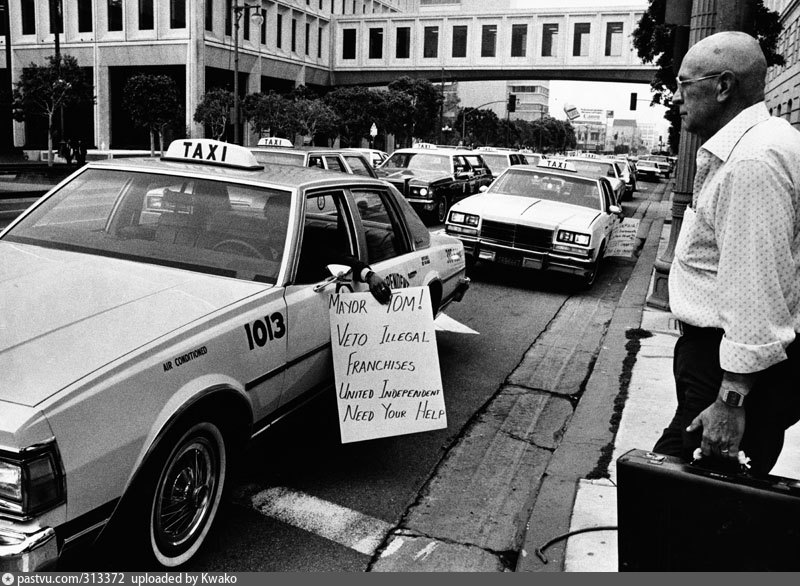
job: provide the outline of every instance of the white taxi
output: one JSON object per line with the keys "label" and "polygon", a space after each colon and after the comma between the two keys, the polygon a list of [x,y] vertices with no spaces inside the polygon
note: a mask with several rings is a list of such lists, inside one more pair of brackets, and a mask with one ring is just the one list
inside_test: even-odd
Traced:
{"label": "white taxi", "polygon": [[116,540],[169,568],[188,561],[203,543],[215,517],[233,458],[248,440],[314,394],[332,389],[333,376],[328,317],[331,292],[366,289],[366,285],[341,271],[332,276],[325,265],[366,263],[395,287],[428,286],[437,313],[468,289],[462,244],[452,236],[431,235],[402,195],[382,181],[361,176],[276,165],[265,170],[247,149],[205,138],[174,141],[163,158],[92,161],[54,188],[0,234],[0,571],[37,570],[54,565],[66,551],[105,536]]}
{"label": "white taxi", "polygon": [[606,177],[586,176],[578,173],[571,162],[546,158],[537,166],[519,165],[510,167],[499,176],[485,192],[466,198],[452,207],[446,223],[446,233],[459,238],[464,244],[469,263],[484,261],[524,268],[548,270],[577,275],[588,287],[593,284],[601,267],[604,251],[613,230],[620,221],[622,210],[616,203],[611,185]]}

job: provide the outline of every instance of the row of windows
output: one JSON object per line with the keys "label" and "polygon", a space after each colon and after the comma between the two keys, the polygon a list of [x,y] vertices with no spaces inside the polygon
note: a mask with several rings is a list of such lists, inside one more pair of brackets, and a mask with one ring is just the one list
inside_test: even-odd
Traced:
{"label": "row of windows", "polygon": [[[605,56],[622,56],[623,22],[609,22],[606,27]],[[574,28],[572,56],[589,56],[591,23],[575,23]],[[510,57],[527,57],[528,24],[513,24],[511,30],[511,42]],[[557,57],[559,24],[543,24],[541,56],[546,57]],[[496,57],[498,27],[495,23],[481,26],[481,57]],[[468,25],[453,25],[452,30],[451,58],[463,58],[467,57]],[[425,26],[423,30],[423,58],[439,58],[439,26]],[[396,27],[395,59],[406,59],[410,57],[411,37],[411,27]],[[369,28],[368,59],[382,59],[384,51],[384,28]],[[356,60],[357,29],[345,28],[342,32],[342,60]]]}
{"label": "row of windows", "polygon": [[514,85],[510,87],[510,93],[521,94],[525,93],[532,94],[541,94],[545,96],[549,96],[549,89],[544,86],[536,85],[528,86]]}
{"label": "row of windows", "polygon": [[[106,0],[107,30],[111,32],[123,31],[124,23],[124,9],[123,0]],[[78,33],[90,33],[93,29],[93,0],[75,0]],[[136,0],[137,30],[153,30],[155,25],[154,0]],[[20,0],[20,12],[23,35],[36,35],[36,0]],[[186,14],[187,4],[186,0],[169,0],[169,28],[174,29],[186,29]],[[63,33],[63,15],[58,13],[58,2],[51,2],[50,34]],[[205,0],[205,29],[213,32],[215,5],[214,0]],[[225,0],[225,32],[230,36],[233,10],[233,0]],[[356,14],[357,0],[338,0],[342,14],[346,14],[350,1],[352,2],[352,13]],[[242,25],[246,39],[250,38],[250,20],[245,17]],[[384,4],[373,3],[372,11],[377,12],[379,7],[388,10]],[[334,13],[337,0],[330,0],[330,13]],[[359,0],[363,12],[366,12],[367,2]],[[324,9],[324,0],[318,0],[320,10]],[[265,25],[262,24],[262,39],[265,39]],[[266,10],[261,8],[261,13],[265,16]],[[311,6],[311,0],[306,0],[307,5]],[[249,9],[245,8],[244,12],[249,14]]]}

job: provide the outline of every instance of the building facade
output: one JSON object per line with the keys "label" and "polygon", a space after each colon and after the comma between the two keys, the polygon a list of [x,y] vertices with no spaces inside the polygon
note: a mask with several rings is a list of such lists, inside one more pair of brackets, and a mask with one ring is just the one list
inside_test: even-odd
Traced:
{"label": "building facade", "polygon": [[786,62],[784,66],[774,66],[769,68],[767,76],[766,103],[771,115],[784,118],[800,130],[800,116],[798,112],[800,105],[800,22],[800,0],[764,0],[764,6],[779,13],[782,30],[778,41],[777,50],[784,58]]}

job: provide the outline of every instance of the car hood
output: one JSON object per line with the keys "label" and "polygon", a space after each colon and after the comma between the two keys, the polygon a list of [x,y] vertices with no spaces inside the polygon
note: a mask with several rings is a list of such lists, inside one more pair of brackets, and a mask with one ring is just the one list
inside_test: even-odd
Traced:
{"label": "car hood", "polygon": [[378,177],[394,183],[404,183],[408,178],[415,182],[418,181],[431,183],[448,178],[451,175],[438,171],[432,171],[405,169],[390,172],[380,169],[376,170]]}
{"label": "car hood", "polygon": [[33,406],[72,383],[109,363],[178,328],[234,302],[263,290],[268,285],[199,274],[182,270],[14,243],[0,242],[0,372],[2,376],[0,400]]}
{"label": "car hood", "polygon": [[452,209],[464,212],[478,214],[485,220],[528,224],[543,227],[560,227],[587,228],[598,215],[600,211],[578,206],[534,198],[509,195],[493,194],[480,194],[469,197],[455,205]]}

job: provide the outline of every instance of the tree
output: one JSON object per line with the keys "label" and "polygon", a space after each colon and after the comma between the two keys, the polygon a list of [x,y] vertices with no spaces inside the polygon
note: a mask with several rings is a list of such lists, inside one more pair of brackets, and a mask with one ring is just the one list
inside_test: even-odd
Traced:
{"label": "tree", "polygon": [[330,134],[335,131],[338,124],[338,118],[331,108],[318,99],[307,99],[303,98],[291,102],[289,113],[290,117],[294,123],[296,132],[301,134],[310,138],[313,144],[316,134]]}
{"label": "tree", "polygon": [[158,75],[139,74],[130,78],[127,82],[124,89],[124,105],[128,110],[135,125],[148,129],[150,136],[151,156],[155,155],[155,137],[157,132],[159,137],[159,146],[162,156],[164,151],[164,128],[173,121],[180,108],[177,86],[174,80],[168,76]]}
{"label": "tree", "polygon": [[371,90],[365,87],[355,86],[339,88],[325,95],[324,102],[336,115],[338,119],[338,133],[344,137],[348,146],[359,146],[360,140],[369,137],[369,129],[373,123],[382,118],[383,114],[383,97],[382,92]]}
{"label": "tree", "polygon": [[[673,152],[677,151],[679,142],[680,120],[676,107],[672,105],[671,98],[677,88],[675,82],[678,66],[674,63],[673,54],[676,26],[665,23],[666,0],[649,0],[648,7],[633,33],[633,44],[644,63],[655,63],[658,67],[650,84],[654,92],[653,104],[663,104],[669,108],[664,118],[671,122],[669,133],[669,143]],[[777,53],[776,46],[782,28],[780,22],[778,13],[765,7],[762,0],[748,0],[749,17],[747,20],[751,27],[746,32],[758,39],[767,61],[768,66],[786,64],[783,56]]]}
{"label": "tree", "polygon": [[48,123],[48,165],[53,166],[53,118],[56,111],[69,106],[85,103],[94,103],[93,86],[88,83],[75,57],[64,54],[59,57],[49,55],[46,66],[40,66],[33,62],[23,70],[21,77],[15,84],[13,92],[14,108],[14,118],[20,122],[28,116],[40,116],[46,118]]}
{"label": "tree", "polygon": [[289,112],[290,104],[289,100],[271,89],[268,93],[256,93],[245,96],[242,106],[242,113],[245,119],[252,123],[256,132],[260,136],[268,133],[272,136],[292,137],[294,133]]}
{"label": "tree", "polygon": [[195,121],[210,127],[213,137],[217,140],[222,140],[226,132],[229,114],[233,106],[234,94],[226,89],[216,88],[206,92],[196,110],[193,117]]}
{"label": "tree", "polygon": [[401,92],[410,96],[413,109],[413,122],[412,137],[426,137],[438,135],[438,128],[440,107],[443,102],[443,98],[440,88],[436,87],[428,79],[416,79],[404,76],[391,82],[388,86],[389,91]]}

